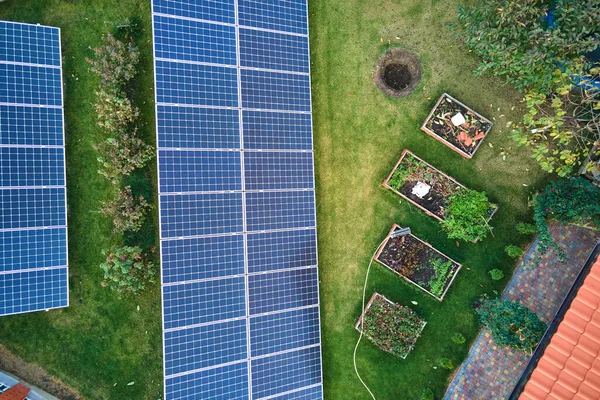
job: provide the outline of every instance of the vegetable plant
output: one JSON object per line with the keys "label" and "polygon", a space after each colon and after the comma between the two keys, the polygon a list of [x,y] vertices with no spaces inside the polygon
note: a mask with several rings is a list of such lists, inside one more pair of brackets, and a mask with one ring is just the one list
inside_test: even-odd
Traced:
{"label": "vegetable plant", "polygon": [[155,275],[154,266],[151,262],[145,262],[142,251],[139,247],[122,246],[103,251],[103,253],[106,257],[106,261],[99,266],[104,272],[104,279],[102,284],[118,292],[136,294],[143,290],[145,286],[148,282],[152,282]]}
{"label": "vegetable plant", "polygon": [[487,222],[489,216],[490,204],[485,192],[479,192],[469,189],[462,188],[459,192],[450,196],[447,216],[441,221],[441,225],[447,233],[449,239],[459,239],[467,241],[472,241],[485,238],[491,229]]}

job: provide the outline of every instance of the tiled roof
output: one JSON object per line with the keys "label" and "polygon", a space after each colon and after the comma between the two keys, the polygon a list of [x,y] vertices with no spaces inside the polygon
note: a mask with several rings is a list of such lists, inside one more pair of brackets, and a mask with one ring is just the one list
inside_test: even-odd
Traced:
{"label": "tiled roof", "polygon": [[556,331],[552,337],[518,400],[540,400],[544,399],[561,400],[600,400],[600,255],[592,265],[582,285],[577,292]]}

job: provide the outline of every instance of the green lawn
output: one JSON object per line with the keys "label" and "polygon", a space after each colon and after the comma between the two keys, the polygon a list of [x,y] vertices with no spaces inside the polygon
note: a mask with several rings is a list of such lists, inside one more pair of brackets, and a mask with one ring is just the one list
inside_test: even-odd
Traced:
{"label": "green lawn", "polygon": [[[380,266],[373,267],[367,297],[377,290],[395,302],[413,307],[428,323],[414,351],[402,361],[365,342],[359,349],[359,368],[378,399],[414,399],[427,386],[441,396],[451,372],[434,367],[439,357],[449,357],[457,366],[467,353],[468,344],[456,345],[449,340],[452,333],[461,332],[472,342],[479,328],[470,305],[482,292],[500,291],[509,278],[493,283],[486,271],[497,267],[510,273],[515,263],[502,252],[506,244],[527,241],[515,235],[514,224],[530,217],[526,198],[546,180],[526,151],[517,149],[507,135],[507,123],[519,119],[519,95],[494,78],[474,78],[471,72],[478,61],[454,40],[446,25],[454,21],[457,1],[379,0],[315,0],[310,2],[311,47],[319,238],[325,391],[327,399],[365,399],[368,395],[354,375],[351,353],[358,335],[353,326],[360,313],[362,285],[369,258],[394,222],[411,227],[414,233],[465,265],[442,303],[408,285]],[[97,171],[93,146],[101,137],[92,106],[97,82],[84,59],[92,55],[90,48],[99,45],[100,35],[131,16],[139,24],[142,66],[135,90],[136,99],[143,112],[143,132],[152,143],[154,130],[149,0],[106,0],[84,1],[50,0],[14,0],[0,4],[0,18],[59,26],[62,30],[64,64],[69,214],[69,239],[71,306],[64,310],[0,318],[0,342],[28,361],[33,361],[92,399],[155,399],[162,394],[159,284],[155,284],[146,295],[132,299],[120,299],[101,286],[100,251],[110,243],[110,221],[97,213],[99,200],[110,195],[110,188]],[[460,244],[446,239],[435,220],[380,186],[405,147],[471,188],[485,191],[501,208],[492,220],[495,235],[478,244]],[[418,129],[441,92],[447,91],[497,123],[473,160],[464,159]],[[376,57],[388,47],[388,41],[414,51],[422,60],[423,78],[417,91],[403,100],[391,100],[378,91],[371,80]],[[149,224],[142,235],[147,247],[156,246],[155,225]]]}
{"label": "green lawn", "polygon": [[[84,1],[48,0],[13,0],[0,4],[0,19],[44,24],[61,27],[65,103],[70,281],[70,306],[66,309],[0,318],[0,342],[27,361],[35,362],[91,399],[156,399],[162,396],[162,362],[160,289],[157,281],[144,296],[121,299],[108,289],[100,287],[102,272],[98,266],[103,260],[101,251],[111,243],[111,224],[109,219],[98,213],[100,200],[108,198],[111,188],[103,176],[97,173],[98,165],[93,147],[103,136],[96,124],[96,114],[93,107],[98,80],[89,70],[85,58],[94,55],[89,48],[99,46],[101,34],[113,29],[129,17],[137,22],[140,33],[138,40],[142,56],[139,76],[136,80],[135,98],[144,115],[140,123],[142,134],[154,145],[154,118],[150,2],[146,0],[104,0]],[[136,239],[147,248],[156,247],[155,215],[150,215],[150,220]],[[145,179],[134,179],[132,189],[152,193]],[[154,165],[149,165],[149,180],[154,181]]]}
{"label": "green lawn", "polygon": [[[321,294],[324,385],[327,399],[365,399],[370,397],[353,373],[352,352],[358,335],[353,326],[360,314],[362,288],[369,259],[394,222],[412,228],[413,233],[432,244],[464,265],[442,303],[410,286],[379,265],[373,267],[366,298],[377,290],[393,301],[413,307],[428,323],[413,352],[404,360],[385,353],[366,341],[359,347],[358,362],[362,375],[378,399],[416,399],[425,387],[431,387],[438,397],[442,396],[450,375],[449,371],[434,367],[439,357],[448,357],[458,366],[480,328],[470,305],[482,293],[502,290],[515,263],[502,252],[504,245],[527,241],[516,236],[514,224],[531,217],[526,203],[530,193],[541,186],[546,179],[525,150],[516,148],[508,136],[507,123],[519,119],[519,95],[496,79],[472,77],[472,71],[478,60],[457,43],[447,25],[455,21],[455,9],[460,1],[376,0],[315,0],[310,3],[311,52]],[[484,191],[501,207],[492,220],[494,235],[477,244],[457,244],[446,237],[435,220],[380,186],[405,147],[471,188]],[[438,97],[444,90],[494,121],[495,125],[473,160],[466,160],[418,129]],[[423,77],[419,88],[407,98],[393,101],[380,93],[372,81],[373,68],[379,54],[391,46],[402,46],[416,53],[422,61]],[[493,282],[486,271],[499,267],[509,275],[499,282]],[[449,337],[456,332],[463,333],[469,342],[463,345],[452,344]]]}

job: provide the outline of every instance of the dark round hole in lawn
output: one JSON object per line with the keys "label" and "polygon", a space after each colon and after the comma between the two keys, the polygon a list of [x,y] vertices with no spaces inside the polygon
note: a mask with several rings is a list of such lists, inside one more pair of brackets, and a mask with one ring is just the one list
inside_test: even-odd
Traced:
{"label": "dark round hole in lawn", "polygon": [[379,59],[376,65],[374,80],[377,87],[391,97],[403,97],[408,95],[414,91],[417,87],[421,77],[421,67],[418,59],[416,55],[408,51],[401,48],[395,48],[386,51]]}

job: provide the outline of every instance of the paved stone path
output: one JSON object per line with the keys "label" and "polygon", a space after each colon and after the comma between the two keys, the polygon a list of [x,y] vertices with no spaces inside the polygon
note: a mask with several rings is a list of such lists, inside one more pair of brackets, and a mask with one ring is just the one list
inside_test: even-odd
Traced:
{"label": "paved stone path", "polygon": [[[600,239],[600,233],[578,227],[552,224],[549,231],[566,255],[566,262],[560,262],[556,251],[552,249],[542,256],[538,266],[533,268],[533,262],[537,257],[537,239],[532,245],[517,267],[516,271],[502,295],[503,299],[515,300],[528,307],[538,315],[544,322],[549,323],[553,318],[595,245]],[[530,355],[514,350],[495,346],[489,330],[483,329],[472,346],[466,359],[456,373],[445,394],[444,400],[497,400],[506,399],[511,393],[530,359]]]}

